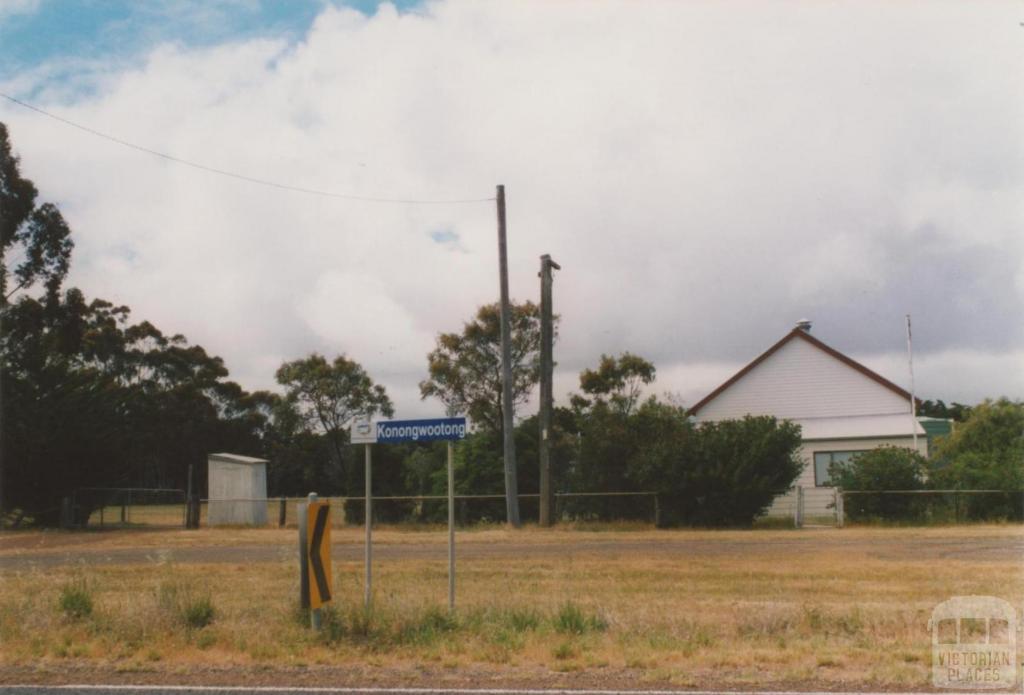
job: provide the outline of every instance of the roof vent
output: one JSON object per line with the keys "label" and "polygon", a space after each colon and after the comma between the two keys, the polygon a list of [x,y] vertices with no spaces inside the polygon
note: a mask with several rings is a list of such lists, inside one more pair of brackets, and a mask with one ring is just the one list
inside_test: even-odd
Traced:
{"label": "roof vent", "polygon": [[812,324],[811,320],[804,318],[797,321],[796,327],[810,334]]}

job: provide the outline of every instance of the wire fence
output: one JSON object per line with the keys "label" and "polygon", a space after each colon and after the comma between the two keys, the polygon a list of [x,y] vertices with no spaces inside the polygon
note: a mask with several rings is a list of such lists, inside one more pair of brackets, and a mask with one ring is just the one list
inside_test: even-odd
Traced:
{"label": "wire fence", "polygon": [[[554,518],[558,521],[639,521],[655,524],[660,523],[660,508],[657,494],[652,492],[613,492],[609,493],[554,493]],[[202,499],[198,501],[198,526],[236,525],[293,527],[298,524],[298,504],[307,501],[305,497]],[[412,495],[407,496],[376,496],[372,497],[374,523],[395,524],[447,524],[447,495]],[[506,504],[504,494],[455,495],[455,519],[459,526],[505,522]],[[333,508],[332,525],[336,527],[365,524],[365,496],[319,498],[329,502]],[[521,517],[531,521],[539,516],[540,494],[523,494],[519,496]]]}
{"label": "wire fence", "polygon": [[149,527],[180,527],[186,525],[186,491],[177,489],[119,488],[80,488],[64,501],[62,512],[62,525],[66,528]]}
{"label": "wire fence", "polygon": [[980,522],[1024,522],[1024,491],[983,489],[973,490],[935,490],[891,490],[881,491],[859,490],[843,490],[837,494],[837,519],[839,526],[851,523],[867,524],[880,523],[914,525],[971,523]]}
{"label": "wire fence", "polygon": [[[80,488],[63,501],[61,517],[63,528],[254,526],[296,526],[298,522],[298,506],[306,497],[203,499],[195,497],[190,502],[185,491],[176,489],[116,488]],[[553,518],[563,521],[638,521],[657,524],[661,518],[658,497],[654,492],[555,493]],[[374,522],[388,524],[442,524],[447,522],[447,495],[411,495],[407,496],[373,496]],[[455,495],[456,523],[461,526],[504,522],[506,517],[505,495],[501,494]],[[365,523],[365,496],[344,497],[320,498],[332,502],[332,522],[335,528]],[[540,494],[519,494],[521,515],[525,520],[538,519]]]}
{"label": "wire fence", "polygon": [[[986,490],[838,490],[834,488],[795,489],[775,501],[762,520],[800,527],[822,525],[877,524],[918,525],[1024,521],[1024,491]],[[306,497],[207,499],[193,498],[191,505],[184,490],[132,488],[81,488],[63,500],[62,525],[66,528],[168,528],[219,526],[295,527],[298,523],[298,506]],[[655,492],[600,492],[596,493],[555,493],[553,515],[555,522],[610,522],[629,521],[660,525],[663,510]],[[422,525],[447,523],[447,497],[443,495],[373,496],[374,523]],[[501,494],[455,495],[455,519],[461,527],[506,521],[505,496]],[[320,498],[332,502],[334,527],[365,524],[365,500],[364,496]],[[519,494],[521,517],[529,522],[539,517],[539,494]]]}

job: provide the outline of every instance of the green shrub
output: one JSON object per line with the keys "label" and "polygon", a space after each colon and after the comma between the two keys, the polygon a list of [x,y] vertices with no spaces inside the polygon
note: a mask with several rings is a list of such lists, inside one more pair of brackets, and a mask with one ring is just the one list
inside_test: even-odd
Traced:
{"label": "green shrub", "polygon": [[[920,490],[925,487],[926,460],[918,452],[902,447],[884,446],[858,454],[848,462],[831,464],[829,471],[830,480],[838,487],[844,490],[873,491],[885,491]],[[844,502],[846,517],[852,521],[868,521],[874,519],[889,521],[915,521],[923,518],[928,501],[920,495],[910,494],[860,494],[846,496]]]}
{"label": "green shrub", "polygon": [[1024,401],[1011,401],[1004,398],[996,401],[987,400],[970,409],[967,419],[946,436],[938,438],[930,463],[929,486],[934,489],[997,490],[1003,492],[965,495],[946,500],[950,519],[995,520],[1002,519],[1020,521],[1024,518],[1024,453]]}
{"label": "green shrub", "polygon": [[789,489],[804,467],[797,453],[801,443],[801,430],[797,424],[765,416],[702,423],[697,426],[689,425],[683,410],[650,400],[639,408],[630,425],[638,444],[634,453],[627,458],[628,475],[640,488],[658,492],[662,525],[721,526],[750,526],[771,504],[775,497]]}
{"label": "green shrub", "polygon": [[73,620],[78,620],[91,616],[94,606],[91,591],[84,579],[65,584],[61,589],[59,600],[59,606],[64,615]]}

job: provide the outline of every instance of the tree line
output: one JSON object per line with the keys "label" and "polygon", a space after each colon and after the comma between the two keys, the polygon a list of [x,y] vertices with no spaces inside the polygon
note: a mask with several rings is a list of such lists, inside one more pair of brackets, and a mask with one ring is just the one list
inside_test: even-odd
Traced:
{"label": "tree line", "polygon": [[[226,451],[267,458],[269,495],[299,496],[313,490],[326,495],[359,495],[363,472],[348,438],[348,425],[355,417],[390,416],[394,408],[386,392],[352,357],[313,354],[282,364],[275,374],[281,392],[249,392],[230,379],[224,361],[178,334],[167,334],[148,321],[135,319],[130,309],[65,286],[74,246],[70,229],[56,206],[40,202],[35,184],[23,177],[5,125],[0,124],[0,190],[3,262],[0,274],[0,390],[0,508],[20,519],[46,525],[58,522],[61,499],[83,487],[185,488],[190,465],[202,490],[208,453]],[[552,431],[557,491],[657,491],[671,497],[684,487],[697,497],[665,518],[694,522],[743,522],[788,486],[799,470],[794,454],[800,436],[793,426],[764,418],[695,429],[682,407],[653,397],[640,401],[641,387],[654,379],[655,367],[643,358],[629,354],[602,357],[599,365],[580,374],[581,394],[555,412]],[[438,398],[449,414],[466,413],[475,427],[457,452],[457,492],[469,494],[503,493],[500,324],[498,306],[484,305],[457,332],[440,334],[427,359],[427,378],[419,385],[422,398]],[[442,495],[445,484],[444,445],[412,444],[378,448],[375,482],[378,495]],[[539,307],[526,301],[512,306],[513,402],[521,408],[539,380]],[[537,492],[537,417],[527,417],[517,424],[519,490],[526,494]],[[578,514],[638,516],[636,500],[618,500],[570,510]],[[381,513],[428,516],[436,511],[405,505]],[[736,438],[757,443],[757,455],[736,456]],[[484,504],[470,512],[474,518],[498,518],[501,512]],[[729,496],[752,499],[748,506],[720,503]]]}
{"label": "tree line", "polygon": [[[0,511],[13,523],[57,524],[61,499],[84,487],[185,488],[190,466],[202,494],[208,453],[224,451],[268,459],[268,493],[272,496],[302,496],[314,490],[322,495],[361,496],[364,481],[359,451],[348,442],[348,426],[354,418],[393,415],[393,405],[385,390],[352,356],[311,354],[282,364],[275,375],[280,391],[247,391],[232,380],[223,361],[179,334],[168,334],[119,305],[65,286],[73,252],[72,234],[56,205],[40,202],[34,184],[22,176],[4,124],[0,123],[0,418]],[[674,399],[643,394],[657,374],[654,364],[629,352],[606,356],[579,374],[579,391],[554,410],[551,432],[552,478],[556,492],[656,492],[666,524],[749,525],[801,472],[799,426],[763,416],[696,426]],[[500,320],[497,303],[483,306],[456,332],[439,334],[426,362],[426,377],[419,385],[421,397],[440,400],[448,414],[468,414],[473,433],[456,448],[456,493],[503,494]],[[441,495],[446,491],[445,444],[418,443],[376,447],[373,493],[380,496]],[[539,381],[540,316],[537,305],[525,301],[512,306],[513,403],[521,409]],[[562,511],[578,518],[650,518],[650,509],[636,497],[568,499]],[[523,495],[538,492],[538,422],[532,415],[515,425],[518,486]],[[379,506],[382,516],[392,519],[442,519],[444,508],[410,502]],[[464,510],[465,520],[504,520],[503,502],[495,500]]]}

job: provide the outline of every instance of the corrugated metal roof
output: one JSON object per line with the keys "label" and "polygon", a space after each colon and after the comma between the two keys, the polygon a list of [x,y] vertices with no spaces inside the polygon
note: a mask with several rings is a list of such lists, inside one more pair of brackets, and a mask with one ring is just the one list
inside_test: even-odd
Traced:
{"label": "corrugated metal roof", "polygon": [[922,417],[918,420],[930,437],[949,435],[952,431],[953,420],[949,419],[926,417]]}
{"label": "corrugated metal roof", "polygon": [[246,464],[268,463],[268,461],[264,459],[226,453],[217,453],[215,454],[210,454],[209,459],[233,463]]}
{"label": "corrugated metal roof", "polygon": [[[817,440],[896,437],[913,437],[910,413],[902,414],[875,415],[798,419],[792,421],[802,426],[802,440]],[[920,424],[915,422],[918,436],[923,436],[927,433]]]}

